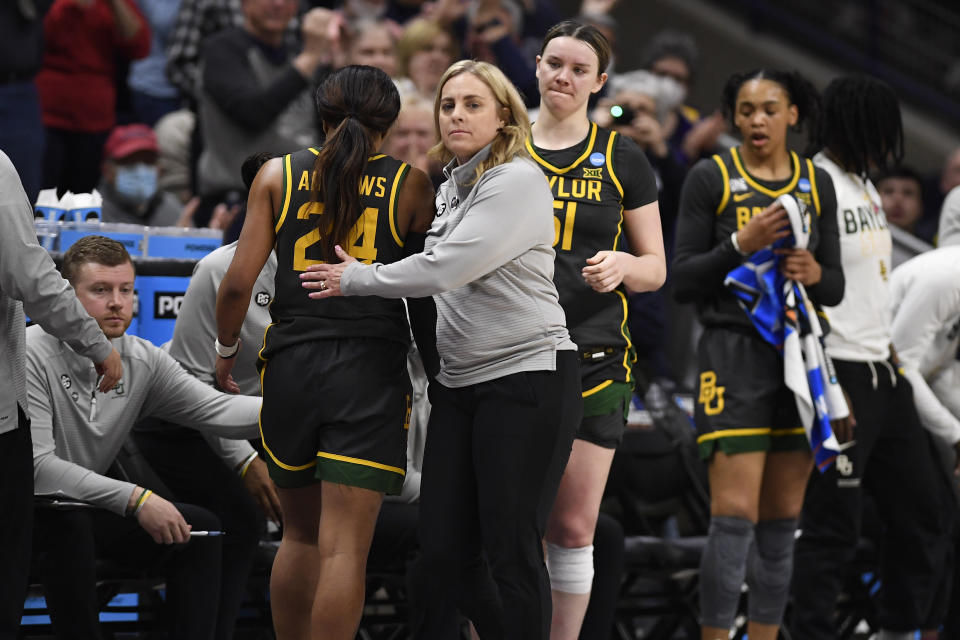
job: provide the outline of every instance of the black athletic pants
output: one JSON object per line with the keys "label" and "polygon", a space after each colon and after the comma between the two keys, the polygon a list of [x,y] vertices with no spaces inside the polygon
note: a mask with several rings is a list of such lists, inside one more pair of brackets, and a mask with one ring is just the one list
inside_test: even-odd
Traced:
{"label": "black athletic pants", "polygon": [[16,637],[22,614],[28,580],[33,517],[33,471],[32,444],[29,421],[18,404],[18,428],[0,435],[0,640],[12,640]]}
{"label": "black athletic pants", "polygon": [[[36,513],[34,544],[40,567],[44,590],[56,637],[74,640],[99,639],[103,638],[99,626],[99,604],[95,587],[97,582],[97,559],[109,560],[127,569],[139,569],[166,576],[166,613],[169,621],[170,637],[185,640],[210,640],[214,637],[215,615],[220,599],[221,537],[195,538],[186,544],[168,545],[156,544],[134,518],[126,518],[98,508],[56,509],[37,508]],[[211,512],[193,505],[173,503],[194,530],[219,530],[222,524]]]}
{"label": "black athletic pants", "polygon": [[843,452],[827,473],[814,472],[809,483],[800,525],[803,532],[796,545],[792,589],[794,602],[791,635],[797,640],[837,638],[833,622],[836,602],[860,533],[862,491],[867,490],[874,499],[885,530],[880,546],[882,587],[879,596],[879,623],[884,630],[901,631],[938,627],[946,610],[952,559],[952,539],[953,514],[948,487],[926,430],[922,427],[915,408],[911,384],[885,363],[835,361],[839,381],[850,397],[857,424],[854,433],[856,444]]}
{"label": "black athletic pants", "polygon": [[549,635],[552,594],[541,547],[544,530],[582,413],[577,353],[563,350],[557,354],[557,371],[524,372],[461,388],[448,388],[436,383],[431,386],[432,410],[425,449],[419,532],[423,557],[425,606],[417,612],[413,637],[423,640],[450,640],[445,634],[458,609],[473,622],[482,640],[545,640]]}

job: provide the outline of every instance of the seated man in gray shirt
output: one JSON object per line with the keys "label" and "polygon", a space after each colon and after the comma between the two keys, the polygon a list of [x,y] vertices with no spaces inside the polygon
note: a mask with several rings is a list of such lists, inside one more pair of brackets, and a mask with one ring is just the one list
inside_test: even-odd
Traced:
{"label": "seated man in gray shirt", "polygon": [[[124,334],[132,318],[134,268],[122,244],[99,236],[88,236],[75,243],[64,257],[63,271],[84,307],[119,351],[124,367],[123,379],[107,393],[98,392],[94,367],[40,327],[28,328],[26,382],[32,418],[35,493],[85,501],[100,509],[58,510],[38,509],[34,541],[56,636],[99,638],[95,558],[106,558],[131,568],[166,570],[166,598],[172,638],[214,638],[218,607],[229,606],[221,589],[222,537],[190,535],[199,531],[221,531],[221,519],[201,506],[169,501],[149,488],[105,476],[136,421],[152,416],[237,440],[257,435],[260,399],[222,394],[190,376],[168,355],[145,340]],[[244,536],[244,532],[231,531],[229,537]]]}

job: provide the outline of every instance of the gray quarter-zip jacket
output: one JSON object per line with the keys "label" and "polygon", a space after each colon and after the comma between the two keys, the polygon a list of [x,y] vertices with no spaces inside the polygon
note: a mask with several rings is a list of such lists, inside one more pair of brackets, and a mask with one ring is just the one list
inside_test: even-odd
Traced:
{"label": "gray quarter-zip jacket", "polygon": [[34,227],[33,208],[25,193],[16,171],[8,157],[0,150],[0,335],[0,421],[0,434],[18,427],[17,404],[29,415],[24,378],[24,308],[33,320],[51,332],[64,337],[74,349],[96,362],[104,361],[111,353],[112,347],[97,324],[86,312],[67,281],[60,275],[48,253],[37,242],[37,234]]}
{"label": "gray quarter-zip jacket", "polygon": [[63,342],[34,326],[26,331],[26,383],[31,412],[31,433],[33,441],[35,493],[60,495],[86,501],[123,515],[135,485],[102,475],[112,463],[135,422],[146,417],[158,417],[173,423],[203,430],[225,437],[246,439],[259,436],[258,418],[261,401],[259,397],[231,395],[217,391],[189,374],[165,352],[140,337],[125,335],[112,341],[120,354],[124,369],[122,380],[106,395],[96,390],[97,374],[91,362],[75,353]]}
{"label": "gray quarter-zip jacket", "polygon": [[436,197],[437,215],[428,234],[423,252],[391,264],[352,264],[342,273],[341,288],[345,295],[376,295],[393,298],[434,296],[437,308],[437,345],[442,363],[438,381],[449,387],[463,387],[523,371],[556,370],[556,351],[577,349],[568,334],[553,279],[554,261],[554,231],[553,198],[543,173],[528,159],[519,157],[485,171],[473,185],[475,168],[489,153],[489,145],[460,167],[455,159],[443,170],[447,178]]}

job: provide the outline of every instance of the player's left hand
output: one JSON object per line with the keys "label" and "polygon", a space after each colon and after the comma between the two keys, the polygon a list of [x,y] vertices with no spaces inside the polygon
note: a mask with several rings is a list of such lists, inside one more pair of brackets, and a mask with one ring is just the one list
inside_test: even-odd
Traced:
{"label": "player's left hand", "polygon": [[336,255],[342,262],[338,264],[325,263],[308,266],[305,272],[301,273],[302,287],[311,291],[308,295],[313,299],[320,299],[342,295],[340,284],[342,273],[350,264],[358,261],[348,254],[338,245],[335,249]]}
{"label": "player's left hand", "polygon": [[277,524],[281,525],[281,507],[276,487],[269,475],[266,463],[258,456],[252,460],[243,477],[243,481],[245,486],[264,513],[267,518]]}
{"label": "player's left hand", "polygon": [[235,355],[227,359],[217,355],[215,363],[215,374],[218,386],[222,390],[228,393],[239,394],[241,390],[233,378],[231,372],[236,360]]}
{"label": "player's left hand", "polygon": [[586,283],[594,290],[600,292],[608,292],[613,290],[623,281],[627,267],[627,260],[631,259],[630,255],[623,252],[604,250],[597,253],[586,261],[587,266],[582,269],[582,275]]}
{"label": "player's left hand", "polygon": [[822,269],[810,251],[805,249],[784,248],[775,250],[775,253],[781,257],[780,265],[782,273],[787,277],[806,286],[816,285],[822,277]]}

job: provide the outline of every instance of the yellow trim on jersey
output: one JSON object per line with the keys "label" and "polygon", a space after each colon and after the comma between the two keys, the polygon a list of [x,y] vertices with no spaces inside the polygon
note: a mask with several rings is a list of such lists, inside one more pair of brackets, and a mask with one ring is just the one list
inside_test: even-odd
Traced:
{"label": "yellow trim on jersey", "polygon": [[292,191],[291,160],[291,154],[286,154],[283,159],[283,171],[284,197],[280,215],[275,225],[275,233],[278,233],[284,223],[288,210]]}
{"label": "yellow trim on jersey", "polygon": [[608,172],[616,187],[620,195],[620,198],[622,202],[624,195],[624,190],[614,171],[612,159],[613,145],[618,132],[611,132],[608,141],[606,152],[606,160]]}
{"label": "yellow trim on jersey", "polygon": [[[258,426],[263,447],[275,464],[281,468],[290,471],[301,471],[307,469],[316,465],[316,460],[312,461],[304,465],[296,466],[288,465],[280,461],[274,454],[268,446],[264,437],[262,429],[262,402],[258,413]],[[266,367],[266,362],[261,368],[260,374],[261,396],[263,388],[263,380]]]}
{"label": "yellow trim on jersey", "polygon": [[615,381],[611,380],[607,380],[596,386],[586,391],[582,392],[582,399],[588,397],[598,392],[611,385]]}
{"label": "yellow trim on jersey", "polygon": [[721,173],[723,185],[723,194],[720,202],[716,210],[716,214],[719,215],[725,208],[729,200],[730,196],[729,174],[725,165],[720,155],[714,155],[712,158],[718,166]]}
{"label": "yellow trim on jersey", "polygon": [[617,250],[620,234],[622,236],[624,219],[624,209],[622,204],[624,193],[622,186],[614,172],[612,158],[613,143],[616,135],[619,135],[615,132],[611,132],[606,151],[606,162],[609,174],[618,190],[620,197],[619,218],[617,228],[617,232],[610,250],[613,251]]}
{"label": "yellow trim on jersey", "polygon": [[632,343],[627,330],[628,312],[628,299],[624,292],[619,289],[613,290],[621,299],[623,310],[623,320],[620,327],[622,335],[626,343],[626,348],[624,352],[623,366],[626,372],[625,380],[629,380],[632,373],[630,355],[632,348]]}
{"label": "yellow trim on jersey", "polygon": [[816,212],[819,218],[821,214],[821,209],[815,177],[815,169],[811,159],[806,159],[808,169],[810,186],[811,186],[811,193]]}
{"label": "yellow trim on jersey", "polygon": [[762,428],[752,428],[730,429],[719,430],[699,436],[696,441],[700,443],[724,437],[749,436],[768,435],[776,437],[805,434],[805,429],[801,427],[797,428],[780,429]]}
{"label": "yellow trim on jersey", "polygon": [[790,151],[790,155],[793,163],[793,176],[789,183],[784,187],[778,190],[774,191],[762,186],[754,180],[744,168],[739,156],[737,147],[731,147],[730,152],[735,166],[743,179],[752,187],[756,190],[764,194],[774,198],[794,190],[800,176],[800,164],[799,159],[795,152]]}
{"label": "yellow trim on jersey", "polygon": [[327,458],[332,460],[351,463],[370,467],[397,473],[402,476],[405,476],[405,470],[400,468],[362,459],[324,452],[317,451],[317,457]]}
{"label": "yellow trim on jersey", "polygon": [[[381,154],[383,153],[368,157],[368,163],[378,159],[385,157],[386,154]],[[319,155],[319,150],[312,147],[307,148],[315,155]]]}
{"label": "yellow trim on jersey", "polygon": [[396,222],[395,218],[396,210],[396,204],[399,198],[399,186],[405,175],[408,167],[407,163],[402,162],[394,179],[391,191],[388,208],[388,215],[390,230],[393,237],[398,246],[403,247],[405,242],[400,239],[396,227]]}
{"label": "yellow trim on jersey", "polygon": [[525,145],[532,158],[538,163],[550,170],[559,174],[564,174],[579,165],[592,152],[595,141],[598,128],[595,123],[591,123],[591,129],[586,149],[581,156],[576,159],[572,164],[565,168],[558,168],[541,158],[534,149],[530,137],[525,140]]}
{"label": "yellow trim on jersey", "polygon": [[620,235],[622,234],[624,218],[623,214],[624,210],[623,205],[622,207],[622,200],[619,209],[619,219],[617,229],[617,234],[616,234],[612,245],[610,249],[612,251],[616,251],[618,244]]}
{"label": "yellow trim on jersey", "polygon": [[[258,359],[265,362],[268,360],[263,357],[263,352],[266,347],[267,334],[270,328],[276,324],[275,322],[271,322],[265,327],[263,337],[261,348],[258,352]],[[274,303],[275,297],[270,301],[270,307]],[[261,387],[261,398],[262,396],[262,385]]]}

